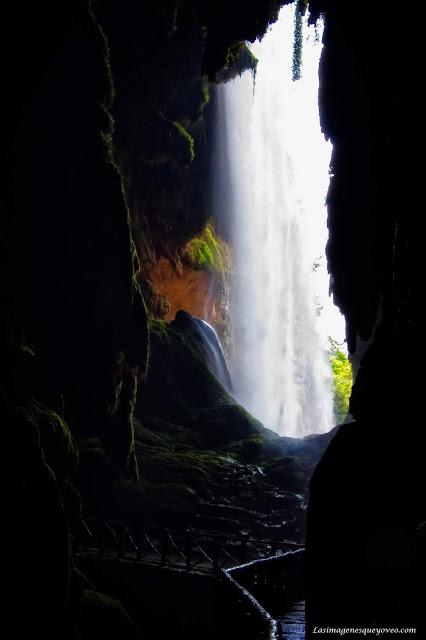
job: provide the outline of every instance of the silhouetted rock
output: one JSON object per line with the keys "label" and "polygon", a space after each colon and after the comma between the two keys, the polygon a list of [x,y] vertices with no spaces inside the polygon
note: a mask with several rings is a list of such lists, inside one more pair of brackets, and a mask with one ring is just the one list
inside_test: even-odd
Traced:
{"label": "silhouetted rock", "polygon": [[415,115],[416,107],[407,87],[420,71],[416,60],[407,68],[404,55],[418,36],[410,12],[404,13],[399,24],[400,39],[389,46],[387,34],[395,18],[372,4],[364,18],[355,20],[352,4],[313,0],[309,3],[316,17],[322,11],[325,20],[324,45],[320,70],[320,108],[322,129],[333,145],[328,210],[329,241],[326,249],[334,299],[346,317],[348,346],[358,364],[364,350],[349,406],[356,422],[341,426],[318,465],[311,484],[307,537],[308,590],[307,595],[308,637],[315,638],[313,626],[416,626],[420,621],[416,581],[416,531],[426,515],[420,493],[420,469],[422,465],[419,443],[418,406],[414,399],[422,396],[418,377],[413,375],[418,357],[420,291],[422,286],[421,252],[415,213],[424,194],[413,182],[413,166],[400,161],[413,156],[420,121]]}
{"label": "silhouetted rock", "polygon": [[85,590],[81,599],[78,620],[76,624],[78,640],[93,640],[97,638],[108,640],[114,640],[117,638],[124,640],[137,640],[141,637],[136,626],[123,606],[117,599],[102,593],[92,590]]}
{"label": "silhouetted rock", "polygon": [[202,409],[196,418],[187,423],[190,428],[195,430],[202,435],[203,440],[207,447],[217,447],[235,441],[243,439],[264,431],[263,425],[249,414],[242,406],[232,402],[220,401],[210,407]]}
{"label": "silhouetted rock", "polygon": [[211,372],[226,389],[229,393],[233,393],[233,388],[230,374],[222,347],[214,328],[204,320],[192,316],[183,309],[177,312],[174,322],[170,325],[185,333],[191,341],[194,346],[200,353],[206,365]]}

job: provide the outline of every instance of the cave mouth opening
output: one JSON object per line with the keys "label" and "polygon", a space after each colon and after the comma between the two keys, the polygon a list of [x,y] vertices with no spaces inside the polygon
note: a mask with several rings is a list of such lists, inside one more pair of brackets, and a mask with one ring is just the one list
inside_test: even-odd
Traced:
{"label": "cave mouth opening", "polygon": [[267,427],[282,435],[297,437],[328,431],[346,417],[352,380],[352,374],[345,344],[345,320],[331,298],[325,250],[328,237],[326,201],[332,147],[321,132],[318,102],[318,72],[321,49],[322,24],[309,25],[307,17],[299,14],[294,4],[283,6],[276,21],[262,39],[249,46],[257,60],[255,72],[247,71],[217,88],[213,201],[215,210],[227,219],[232,265],[230,281],[230,305],[231,347],[229,355],[236,399]]}

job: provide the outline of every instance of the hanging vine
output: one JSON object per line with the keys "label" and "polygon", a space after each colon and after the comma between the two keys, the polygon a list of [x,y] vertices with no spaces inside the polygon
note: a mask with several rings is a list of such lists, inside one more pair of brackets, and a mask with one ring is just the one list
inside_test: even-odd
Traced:
{"label": "hanging vine", "polygon": [[296,3],[294,22],[293,57],[292,66],[292,77],[293,81],[299,80],[301,76],[302,57],[303,37],[303,16],[306,10],[308,4],[307,0],[297,0]]}

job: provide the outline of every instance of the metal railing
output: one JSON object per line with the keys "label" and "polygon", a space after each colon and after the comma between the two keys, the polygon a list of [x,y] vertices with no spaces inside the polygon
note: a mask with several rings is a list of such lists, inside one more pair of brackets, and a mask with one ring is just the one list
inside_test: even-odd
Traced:
{"label": "metal railing", "polygon": [[102,522],[92,519],[82,519],[79,530],[73,534],[74,551],[78,554],[101,558],[111,558],[133,562],[140,562],[192,572],[210,573],[217,576],[225,609],[232,608],[232,618],[239,634],[261,640],[281,640],[283,636],[282,624],[278,618],[282,618],[285,611],[303,595],[304,549],[300,544],[288,540],[271,541],[246,537],[227,536],[189,529],[178,530],[156,527],[131,526],[117,521]]}
{"label": "metal railing", "polygon": [[258,627],[258,637],[270,640],[281,640],[283,633],[282,623],[278,618],[282,618],[285,611],[289,609],[304,594],[304,548],[288,552],[283,555],[253,561],[224,571],[222,576],[233,590],[236,596],[250,614]]}
{"label": "metal railing", "polygon": [[137,562],[143,562],[192,571],[216,573],[220,570],[238,566],[252,559],[266,557],[275,554],[282,554],[293,548],[301,549],[301,545],[289,540],[274,541],[245,537],[227,536],[200,531],[189,528],[182,530],[157,527],[133,526],[117,521],[101,521],[86,518],[81,520],[79,529],[73,532],[73,543],[75,552],[79,554],[120,559]]}
{"label": "metal railing", "polygon": [[282,636],[282,630],[280,625],[260,603],[256,599],[251,593],[234,579],[228,570],[220,570],[220,579],[224,598],[228,598],[233,604],[233,617],[238,627],[239,635],[246,637],[255,637],[261,640],[280,640]]}

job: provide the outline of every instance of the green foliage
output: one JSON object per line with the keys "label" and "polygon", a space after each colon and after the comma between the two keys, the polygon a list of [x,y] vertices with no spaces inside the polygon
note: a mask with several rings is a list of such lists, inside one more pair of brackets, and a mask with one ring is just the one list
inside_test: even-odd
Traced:
{"label": "green foliage", "polygon": [[152,319],[152,318],[148,320],[148,324],[149,332],[155,333],[161,338],[168,341],[170,330],[169,325],[166,321],[158,319]]}
{"label": "green foliage", "polygon": [[173,121],[173,124],[179,133],[184,139],[187,142],[189,155],[189,162],[192,162],[194,160],[195,156],[194,139],[188,131],[183,125],[183,124],[177,121]]}
{"label": "green foliage", "polygon": [[349,409],[349,400],[352,388],[353,381],[351,364],[346,354],[339,349],[339,344],[331,338],[329,338],[330,345],[329,350],[329,355],[333,376],[334,406],[335,416],[338,424],[344,422]]}
{"label": "green foliage", "polygon": [[223,277],[229,269],[229,252],[226,244],[216,233],[211,223],[208,223],[201,234],[189,241],[185,249],[184,257],[195,269],[214,271]]}
{"label": "green foliage", "polygon": [[188,249],[188,253],[190,261],[199,269],[205,269],[213,267],[213,255],[211,250],[208,244],[204,239],[200,238],[194,238],[190,243]]}

